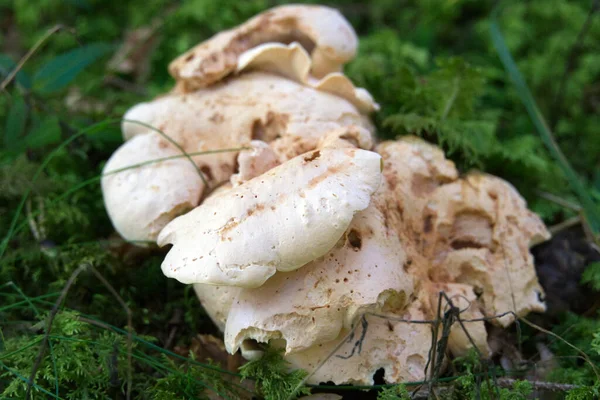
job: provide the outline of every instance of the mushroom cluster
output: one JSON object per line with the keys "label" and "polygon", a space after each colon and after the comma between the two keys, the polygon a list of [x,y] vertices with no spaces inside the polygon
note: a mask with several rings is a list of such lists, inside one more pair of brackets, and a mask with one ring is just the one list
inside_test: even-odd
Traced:
{"label": "mushroom cluster", "polygon": [[[282,348],[292,366],[310,371],[309,382],[372,384],[374,372],[384,368],[386,382],[423,380],[432,342],[431,322],[440,316],[451,301],[465,323],[452,325],[447,348],[456,357],[475,347],[483,355],[489,355],[485,322],[504,327],[531,311],[544,311],[543,293],[536,276],[529,247],[548,238],[547,229],[510,184],[498,178],[475,172],[462,177],[438,147],[411,136],[377,144],[368,115],[379,108],[367,91],[357,87],[340,71],[356,54],[357,36],[342,14],[328,7],[291,5],[274,8],[233,29],[214,36],[174,60],[168,69],[177,82],[172,92],[127,111],[122,127],[125,142],[106,163],[102,186],[107,211],[117,231],[129,241],[154,241],[160,246],[172,245],[161,267],[165,275],[193,286],[203,306],[224,335],[225,345],[230,354],[240,350],[248,360],[262,355],[259,342]],[[130,169],[123,168],[139,162],[143,166]]]}

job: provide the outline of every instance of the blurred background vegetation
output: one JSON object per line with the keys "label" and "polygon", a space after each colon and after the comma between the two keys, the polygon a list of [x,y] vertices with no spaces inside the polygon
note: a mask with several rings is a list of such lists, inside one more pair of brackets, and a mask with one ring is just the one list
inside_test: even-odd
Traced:
{"label": "blurred background vegetation", "polygon": [[[169,90],[173,84],[166,67],[170,60],[199,42],[283,1],[259,0],[126,0],[0,0],[0,82],[5,80],[29,50],[39,46],[0,95],[0,232],[6,233],[0,249],[0,369],[0,395],[22,399],[43,332],[43,321],[72,273],[82,264],[94,266],[112,285],[131,310],[135,331],[144,342],[136,342],[133,394],[140,398],[196,398],[208,390],[197,382],[211,382],[225,394],[229,386],[212,369],[174,362],[150,342],[185,356],[198,351],[191,342],[197,333],[217,333],[188,288],[163,277],[160,271],[161,252],[137,249],[118,240],[104,210],[98,177],[106,160],[121,143],[118,120],[130,106]],[[551,226],[576,215],[578,201],[562,168],[548,152],[497,54],[490,35],[491,13],[497,2],[477,0],[339,0],[318,2],[338,8],[350,21],[361,37],[359,56],[345,70],[357,85],[367,88],[383,108],[374,118],[381,138],[414,133],[441,145],[463,172],[475,168],[506,178],[524,195],[530,206]],[[572,165],[594,205],[600,203],[600,16],[599,0],[503,0],[497,22],[508,47],[554,137]],[[54,398],[120,398],[127,380],[126,349],[123,332],[128,317],[108,288],[89,273],[83,273],[71,289],[64,304],[86,315],[59,312],[52,354],[59,353],[66,340],[81,340],[89,345],[61,350],[76,355],[68,362],[56,362],[48,355],[41,362],[35,390],[47,389]],[[553,328],[600,361],[599,322],[596,315],[563,314]],[[556,341],[550,345],[566,357],[553,377],[562,382],[593,385],[595,376],[586,364],[565,356],[573,351]],[[587,285],[600,290],[600,264],[593,264],[586,273]],[[95,374],[86,366],[95,363],[102,373]],[[143,395],[148,386],[157,394]]]}

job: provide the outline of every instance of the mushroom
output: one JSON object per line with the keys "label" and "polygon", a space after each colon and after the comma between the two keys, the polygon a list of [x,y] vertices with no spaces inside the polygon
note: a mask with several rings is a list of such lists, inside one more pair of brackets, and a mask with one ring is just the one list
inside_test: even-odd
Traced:
{"label": "mushroom", "polygon": [[261,44],[270,42],[287,43],[295,41],[302,43],[305,48],[311,52],[311,74],[319,79],[332,72],[339,72],[343,64],[351,60],[355,56],[357,45],[357,37],[351,26],[337,10],[322,6],[288,5],[274,8],[256,16],[238,27],[218,34],[183,54],[170,64],[169,69],[172,76],[182,83],[186,90],[193,90],[209,86],[235,71],[241,54],[248,50]]}
{"label": "mushroom", "polygon": [[309,373],[307,383],[312,384],[331,382],[338,384],[373,385],[374,381],[373,377],[378,370],[384,369],[384,380],[389,383],[422,381],[432,341],[431,327],[427,324],[410,322],[426,320],[427,316],[423,312],[425,305],[419,298],[410,304],[408,308],[384,318],[379,316],[365,315],[366,324],[357,322],[358,326],[351,337],[351,331],[345,329],[335,340],[317,344],[306,350],[287,355],[286,360],[296,369],[303,369]]}
{"label": "mushroom", "polygon": [[292,271],[321,256],[332,248],[347,228],[355,213],[368,207],[371,195],[380,184],[381,157],[375,153],[358,149],[327,149],[323,148],[296,157],[243,184],[209,198],[192,211],[175,219],[164,228],[158,238],[158,245],[174,244],[162,264],[163,273],[184,283],[204,283],[245,287],[258,287],[277,271]]}
{"label": "mushroom", "polygon": [[[199,45],[173,62],[170,69],[177,82],[173,91],[150,102],[138,104],[125,113],[122,129],[125,140],[157,131],[188,153],[202,174],[200,192],[189,206],[193,207],[199,204],[206,193],[229,179],[236,171],[237,148],[251,146],[252,141],[262,141],[269,144],[280,163],[317,148],[321,139],[326,133],[344,128],[361,128],[361,144],[372,146],[372,125],[365,115],[378,108],[368,92],[353,85],[340,71],[342,65],[354,56],[357,44],[355,32],[339,12],[327,7],[298,5],[277,7],[260,15],[238,27],[218,35]],[[146,227],[161,227],[182,212],[183,208],[166,209],[171,203],[186,202],[180,198],[163,203],[162,196],[172,197],[186,188],[171,186],[172,195],[158,194],[151,184],[145,188],[138,187],[135,198],[129,200],[129,206],[149,220],[131,219],[128,214],[113,210],[113,202],[105,202],[115,228],[129,240],[155,240],[157,231]],[[116,152],[112,162],[121,166],[128,165],[127,152]],[[110,186],[116,181],[112,179],[102,183],[106,193],[119,191]],[[144,148],[136,148],[140,140],[129,144],[132,152],[144,152]],[[160,221],[153,220],[154,208],[163,210]],[[138,230],[131,232],[126,228],[135,224]],[[139,154],[140,158],[150,160],[151,155]],[[135,177],[136,171],[132,170],[126,176]],[[246,179],[238,175],[235,179]]]}
{"label": "mushroom", "polygon": [[227,319],[232,303],[242,288],[234,286],[224,286],[196,283],[193,286],[194,290],[204,309],[208,315],[220,331],[224,331]]}
{"label": "mushroom", "polygon": [[532,311],[542,312],[546,309],[543,300],[543,290],[538,282],[529,248],[536,244],[549,238],[549,234],[539,217],[527,209],[524,201],[513,187],[501,179],[483,174],[471,174],[460,180],[440,187],[431,196],[423,212],[425,220],[430,221],[431,230],[427,246],[430,252],[432,279],[436,280],[470,284],[479,297],[485,316],[500,316],[490,321],[505,327],[514,321],[515,316],[523,316]]}
{"label": "mushroom", "polygon": [[[165,225],[178,215],[195,207],[204,189],[204,185],[196,166],[186,158],[174,158],[181,155],[180,151],[163,137],[155,132],[137,136],[118,149],[110,158],[104,168],[101,182],[105,205],[110,218],[120,235],[130,240],[154,242]],[[160,159],[164,161],[150,163],[139,167],[126,169],[130,166]]]}
{"label": "mushroom", "polygon": [[[138,144],[141,140],[129,142],[139,135],[156,134],[146,127],[129,121],[139,121],[162,130],[166,136],[181,146],[187,153],[214,152],[213,154],[195,155],[191,157],[202,172],[210,188],[230,179],[236,168],[237,151],[217,151],[250,146],[253,140],[271,142],[279,163],[316,148],[320,139],[328,132],[343,128],[361,128],[362,135],[370,136],[370,127],[353,105],[339,97],[300,85],[284,78],[259,72],[251,72],[240,76],[233,81],[190,94],[171,94],[150,102],[137,105],[126,114],[122,132],[128,141],[123,146],[130,147],[129,151],[116,152],[110,160],[122,167],[133,164],[129,154],[136,153],[138,158],[149,160],[156,154],[142,154],[146,149]],[[143,227],[157,224],[151,219],[140,224],[140,220],[113,208],[113,203],[106,201],[106,205],[115,227],[128,240],[154,240],[157,233],[145,231]],[[136,197],[127,199],[131,207],[138,209],[141,214],[152,216],[151,208],[167,206],[160,196],[175,196],[156,192],[149,185],[144,192],[140,187]],[[201,183],[191,207],[197,206],[206,188]],[[108,192],[117,190],[110,187],[116,180],[103,180],[103,189],[106,197]],[[135,236],[129,234],[126,227],[135,224],[139,227]],[[170,187],[173,192],[186,190],[186,186]],[[362,138],[361,143],[372,144],[372,139]],[[137,173],[135,169],[126,174],[131,177]],[[173,217],[178,213],[167,210]],[[182,158],[181,165],[188,161]],[[158,164],[156,171],[164,164]]]}
{"label": "mushroom", "polygon": [[[452,162],[446,160],[440,149],[419,139],[409,137],[393,142],[384,142],[376,148],[384,158],[384,183],[374,195],[368,208],[355,216],[343,239],[326,256],[319,258],[292,272],[278,272],[259,288],[240,290],[232,304],[225,326],[225,345],[231,353],[253,342],[267,342],[285,348],[285,357],[297,368],[303,368],[311,373],[309,383],[325,382],[371,384],[374,371],[385,368],[384,379],[389,383],[423,379],[431,342],[431,327],[418,321],[440,319],[449,306],[444,296],[438,311],[439,294],[443,291],[457,309],[462,323],[454,322],[448,338],[448,350],[455,356],[463,356],[474,346],[483,357],[490,355],[484,319],[503,325],[511,322],[510,313],[498,319],[495,314],[515,310],[504,300],[516,287],[520,294],[514,296],[517,315],[523,315],[542,306],[535,295],[538,286],[528,247],[548,235],[540,219],[526,209],[525,203],[509,185],[498,178],[477,174],[460,178]],[[356,353],[355,342],[342,343],[363,314],[368,322],[360,353]],[[395,307],[364,294],[365,286],[377,293],[394,293]],[[506,270],[495,242],[503,242],[506,252],[512,252],[510,269]],[[322,142],[341,148],[352,145],[335,134]],[[350,270],[353,281],[351,290],[339,289],[344,270]],[[474,260],[473,249],[488,255],[481,260],[477,273],[472,271]],[[511,287],[508,278],[497,276],[501,270],[520,281]],[[349,242],[360,243],[361,251],[354,254]],[[367,240],[355,232],[378,232]],[[384,311],[388,320],[370,314]],[[476,217],[485,212],[489,220]],[[354,335],[362,335],[360,326]],[[401,319],[417,321],[410,324]]]}
{"label": "mushroom", "polygon": [[[471,173],[462,177],[440,148],[411,136],[374,145],[374,128],[367,115],[379,107],[364,89],[356,88],[340,69],[356,52],[356,35],[338,11],[326,7],[293,5],[274,8],[231,30],[219,34],[182,55],[169,66],[178,83],[170,93],[128,110],[122,128],[126,142],[108,161],[102,183],[107,209],[115,227],[127,239],[156,240],[159,246],[173,244],[162,265],[164,275],[192,285],[210,317],[224,333],[226,349],[253,360],[263,354],[258,342],[284,348],[287,361],[309,372],[309,383],[323,382],[373,384],[373,374],[383,367],[387,383],[423,380],[433,341],[430,325],[453,306],[459,320],[449,330],[448,351],[458,357],[475,347],[483,357],[489,355],[485,320],[507,327],[516,317],[545,308],[528,247],[550,236],[540,219],[528,210],[524,201],[510,184],[490,175]],[[136,169],[119,170],[134,162],[159,161]]]}
{"label": "mushroom", "polygon": [[[343,98],[308,87],[279,76],[258,71],[253,71],[241,75],[227,82],[188,94],[168,94],[151,102],[138,104],[125,114],[122,126],[124,138],[128,140],[136,135],[150,132],[146,124],[158,129],[190,153],[247,146],[251,140],[260,140],[268,143],[279,138],[284,138],[305,143],[302,153],[314,149],[319,139],[326,133],[332,130],[355,125],[370,130],[370,126],[354,106]],[[193,157],[204,171],[209,182],[221,182],[227,180],[234,171],[236,152],[228,152]],[[129,121],[140,121],[142,125]]]}
{"label": "mushroom", "polygon": [[[368,208],[356,214],[344,235],[328,253],[292,272],[279,272],[259,288],[242,290],[233,303],[226,323],[225,341],[228,351],[234,353],[246,339],[264,343],[274,339],[281,339],[285,341],[286,354],[297,352],[317,344],[331,341],[338,337],[342,329],[349,329],[356,317],[365,312],[392,308],[401,310],[407,305],[413,292],[413,280],[402,268],[406,258],[402,245],[394,231],[386,225],[385,215],[379,209],[384,206],[382,191],[374,195]],[[314,238],[312,247],[322,239]]]}

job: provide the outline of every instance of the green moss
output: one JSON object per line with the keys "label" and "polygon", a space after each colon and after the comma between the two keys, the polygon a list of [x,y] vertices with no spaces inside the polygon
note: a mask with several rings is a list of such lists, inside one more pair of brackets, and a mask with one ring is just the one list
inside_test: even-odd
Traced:
{"label": "green moss", "polygon": [[271,348],[267,348],[262,358],[247,363],[239,369],[243,378],[255,380],[258,391],[266,400],[283,400],[297,397],[304,394],[309,394],[310,390],[302,385],[303,381],[307,374],[305,371],[297,370],[290,372],[288,364],[282,357],[282,351]]}

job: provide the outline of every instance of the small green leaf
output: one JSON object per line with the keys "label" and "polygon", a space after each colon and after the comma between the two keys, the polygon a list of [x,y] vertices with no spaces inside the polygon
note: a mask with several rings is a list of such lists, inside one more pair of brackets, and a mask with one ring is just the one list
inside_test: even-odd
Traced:
{"label": "small green leaf", "polygon": [[19,96],[15,96],[14,100],[8,114],[6,122],[4,136],[3,140],[5,148],[12,150],[13,149],[17,148],[24,130],[27,118],[27,106],[23,98]]}
{"label": "small green leaf", "polygon": [[65,87],[75,79],[80,72],[103,56],[113,50],[113,46],[106,43],[95,43],[81,47],[58,56],[42,66],[35,74],[33,78],[34,82],[34,90],[40,93],[45,94],[55,92]]}
{"label": "small green leaf", "polygon": [[[0,54],[0,80],[2,80],[12,72],[16,66],[16,63],[8,56],[4,54]],[[29,76],[25,73],[23,71],[19,71],[15,76],[15,80],[18,84],[27,89],[31,88],[31,80]]]}
{"label": "small green leaf", "polygon": [[27,148],[36,149],[52,144],[58,143],[61,138],[61,130],[58,118],[54,116],[51,116],[44,119],[26,136],[25,141]]}

